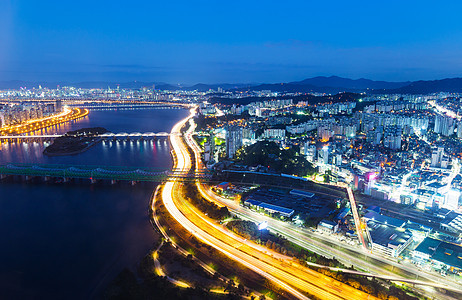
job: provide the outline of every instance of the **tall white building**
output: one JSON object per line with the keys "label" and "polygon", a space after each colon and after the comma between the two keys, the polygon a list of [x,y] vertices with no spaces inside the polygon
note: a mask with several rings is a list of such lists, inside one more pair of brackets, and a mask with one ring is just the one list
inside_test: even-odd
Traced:
{"label": "tall white building", "polygon": [[455,127],[456,123],[455,119],[445,115],[444,116],[438,115],[435,119],[435,121],[434,132],[445,136],[449,136],[453,134],[454,132]]}
{"label": "tall white building", "polygon": [[329,156],[329,148],[328,146],[324,146],[319,152],[318,150],[318,161],[319,163],[328,164]]}
{"label": "tall white building", "polygon": [[328,125],[326,125],[318,127],[317,131],[318,133],[318,137],[320,137],[323,141],[327,141],[334,135],[334,131],[332,130],[332,126]]}
{"label": "tall white building", "polygon": [[5,117],[4,113],[0,112],[0,127],[1,127],[7,124],[5,122]]}
{"label": "tall white building", "polygon": [[457,210],[459,206],[459,201],[461,194],[460,190],[454,189],[450,189],[446,195],[444,205],[441,207],[451,210]]}
{"label": "tall white building", "polygon": [[[439,147],[432,150],[431,163],[431,167],[442,167],[443,157],[444,153],[444,149],[443,147]],[[446,169],[447,167],[447,162],[446,164]]]}
{"label": "tall white building", "polygon": [[265,129],[263,136],[264,138],[269,139],[284,139],[286,135],[286,133],[285,129],[280,129],[268,128],[270,129]]}
{"label": "tall white building", "polygon": [[226,131],[226,153],[228,158],[234,158],[234,156],[237,150],[243,145],[242,138],[242,128],[238,126],[228,126],[227,130]]}
{"label": "tall white building", "polygon": [[398,150],[401,149],[401,139],[402,131],[400,127],[396,126],[390,126],[386,128],[385,127],[384,138],[384,147],[394,150]]}
{"label": "tall white building", "polygon": [[458,138],[462,138],[462,121],[459,121],[457,125],[457,136]]}

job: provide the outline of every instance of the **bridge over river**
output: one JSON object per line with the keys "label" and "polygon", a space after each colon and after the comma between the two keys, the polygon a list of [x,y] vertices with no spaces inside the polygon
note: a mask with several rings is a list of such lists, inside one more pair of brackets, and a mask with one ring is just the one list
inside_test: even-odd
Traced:
{"label": "bridge over river", "polygon": [[192,173],[174,169],[172,170],[154,168],[136,167],[114,166],[75,165],[45,164],[6,164],[0,166],[0,178],[4,179],[10,176],[23,176],[26,180],[35,177],[40,177],[48,180],[51,178],[61,178],[65,181],[72,179],[88,179],[93,183],[99,180],[111,180],[113,183],[117,181],[129,181],[133,183],[138,182],[153,182],[172,181],[176,180],[181,181],[188,181],[197,179],[206,180],[211,179],[212,174],[207,171]]}
{"label": "bridge over river", "polygon": [[[165,132],[143,132],[145,133],[138,132],[134,132],[130,133],[124,132],[116,133],[109,132],[99,135],[94,135],[99,137],[103,140],[148,140],[157,138],[162,137],[167,137],[171,135],[171,133]],[[42,139],[48,140],[64,136],[66,136],[61,134],[39,134],[35,135],[6,135],[0,136],[0,141],[25,141],[30,140],[34,141]]]}

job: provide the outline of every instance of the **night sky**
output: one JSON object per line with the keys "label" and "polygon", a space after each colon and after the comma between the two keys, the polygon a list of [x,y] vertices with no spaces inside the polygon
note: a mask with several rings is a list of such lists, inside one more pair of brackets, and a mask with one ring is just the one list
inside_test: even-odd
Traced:
{"label": "night sky", "polygon": [[425,79],[436,79],[461,76],[462,64],[462,1],[307,1],[239,1],[116,1],[81,0],[77,1],[35,0],[0,0],[0,80],[61,81],[149,81],[192,84],[197,83],[243,83],[292,81],[320,75],[336,75],[345,77],[395,81]]}

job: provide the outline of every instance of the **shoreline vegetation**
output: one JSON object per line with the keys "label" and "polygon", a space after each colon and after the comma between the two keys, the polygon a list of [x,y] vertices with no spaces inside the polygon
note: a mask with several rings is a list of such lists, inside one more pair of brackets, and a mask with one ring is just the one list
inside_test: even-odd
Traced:
{"label": "shoreline vegetation", "polygon": [[49,156],[60,156],[75,155],[86,151],[100,142],[101,142],[102,138],[98,136],[109,131],[105,128],[99,127],[95,127],[91,128],[84,128],[77,130],[68,132],[64,135],[55,139],[52,144],[44,149],[43,154]]}

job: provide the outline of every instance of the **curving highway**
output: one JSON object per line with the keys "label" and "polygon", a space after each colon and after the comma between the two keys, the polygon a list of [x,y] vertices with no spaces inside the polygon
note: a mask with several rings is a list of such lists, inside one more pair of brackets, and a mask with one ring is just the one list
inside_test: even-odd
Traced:
{"label": "curving highway", "polygon": [[[182,197],[181,182],[173,181],[165,184],[162,193],[162,200],[169,213],[186,229],[201,241],[212,246],[233,260],[238,262],[266,278],[276,285],[284,289],[299,299],[308,299],[309,295],[313,295],[321,299],[374,299],[374,297],[298,264],[289,258],[271,251],[266,248],[235,235],[200,212]],[[174,126],[170,138],[174,154],[174,168],[186,170],[191,169],[191,158],[187,148],[179,134],[182,126],[195,114],[193,110],[190,116]],[[185,133],[185,139],[187,143],[192,145],[191,133],[193,129],[192,127]]]}

